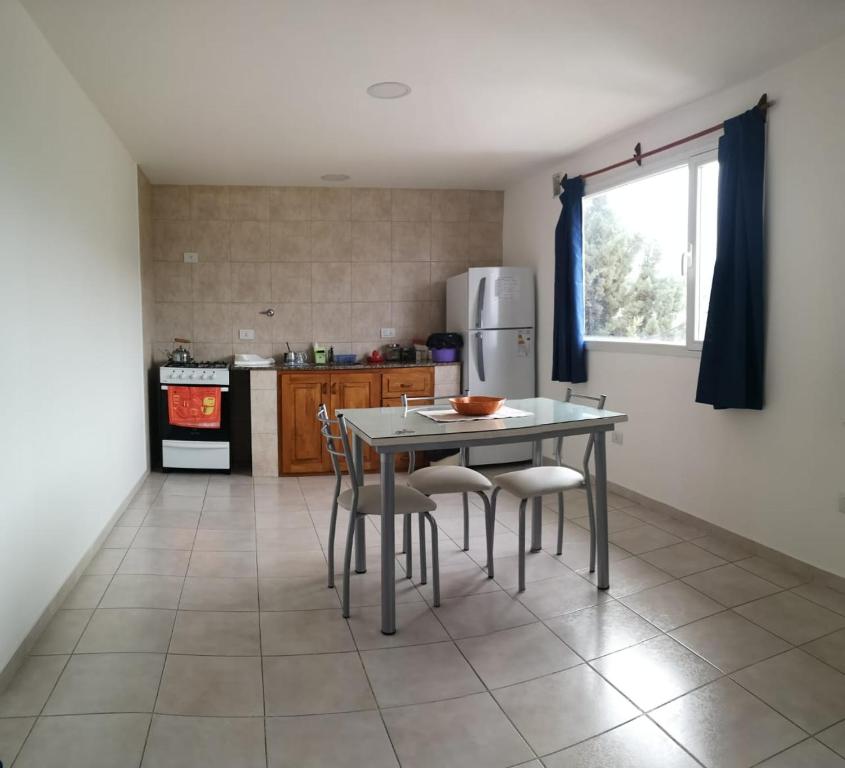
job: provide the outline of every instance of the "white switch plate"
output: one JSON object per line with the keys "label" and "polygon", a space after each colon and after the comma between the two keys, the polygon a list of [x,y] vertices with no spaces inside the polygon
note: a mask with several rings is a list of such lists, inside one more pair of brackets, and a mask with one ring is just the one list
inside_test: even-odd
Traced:
{"label": "white switch plate", "polygon": [[239,329],[239,340],[255,340],[255,329]]}
{"label": "white switch plate", "polygon": [[184,252],[183,255],[184,263],[198,263],[198,254],[195,252]]}
{"label": "white switch plate", "polygon": [[395,333],[395,328],[381,328],[381,338],[383,339],[390,338],[394,338],[396,334]]}

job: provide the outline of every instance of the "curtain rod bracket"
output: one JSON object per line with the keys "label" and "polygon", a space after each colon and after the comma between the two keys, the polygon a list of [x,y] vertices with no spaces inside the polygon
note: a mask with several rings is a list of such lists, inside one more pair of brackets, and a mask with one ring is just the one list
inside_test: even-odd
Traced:
{"label": "curtain rod bracket", "polygon": [[642,166],[642,152],[641,143],[639,142],[635,145],[633,158],[638,166]]}
{"label": "curtain rod bracket", "polygon": [[566,174],[561,175],[558,171],[558,173],[553,174],[552,180],[553,184],[553,193],[554,197],[559,197],[562,191],[562,186],[563,182],[568,178]]}

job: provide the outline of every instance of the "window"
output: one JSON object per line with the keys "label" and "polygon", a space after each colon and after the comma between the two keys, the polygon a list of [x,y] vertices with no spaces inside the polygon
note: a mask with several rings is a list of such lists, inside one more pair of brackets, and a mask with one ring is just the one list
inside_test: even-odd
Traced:
{"label": "window", "polygon": [[649,343],[699,349],[704,336],[715,257],[718,163],[713,152],[707,152],[635,180],[589,194],[584,198],[583,221],[585,307],[586,336],[589,341]]}

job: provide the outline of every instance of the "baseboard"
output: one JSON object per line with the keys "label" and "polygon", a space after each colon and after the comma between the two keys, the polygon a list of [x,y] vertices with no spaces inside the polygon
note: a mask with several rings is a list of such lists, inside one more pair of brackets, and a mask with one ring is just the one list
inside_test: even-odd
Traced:
{"label": "baseboard", "polygon": [[0,693],[4,690],[27,656],[29,652],[68,595],[73,589],[108,536],[127,508],[149,474],[148,468],[134,485],[100,533],[54,596],[5,666],[0,672]]}

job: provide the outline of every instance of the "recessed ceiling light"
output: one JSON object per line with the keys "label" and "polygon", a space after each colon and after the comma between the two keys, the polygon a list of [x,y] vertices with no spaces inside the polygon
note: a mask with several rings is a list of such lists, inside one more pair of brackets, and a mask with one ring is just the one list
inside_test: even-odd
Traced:
{"label": "recessed ceiling light", "polygon": [[411,92],[411,88],[406,84],[399,82],[388,81],[373,84],[367,88],[367,93],[374,98],[385,99],[396,99],[406,96]]}
{"label": "recessed ceiling light", "polygon": [[347,174],[333,174],[325,174],[321,176],[321,179],[325,181],[335,182],[348,181],[351,177]]}

